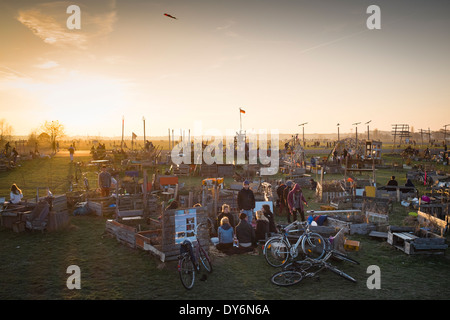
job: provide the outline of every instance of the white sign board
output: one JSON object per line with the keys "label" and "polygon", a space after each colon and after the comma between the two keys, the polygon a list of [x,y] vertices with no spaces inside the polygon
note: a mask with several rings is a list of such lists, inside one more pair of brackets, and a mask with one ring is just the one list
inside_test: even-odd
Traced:
{"label": "white sign board", "polygon": [[180,210],[175,211],[175,243],[178,244],[182,243],[184,240],[188,239],[191,241],[195,241],[196,239],[194,232],[195,231],[195,227],[197,223],[197,216],[195,207],[190,209],[186,209]]}

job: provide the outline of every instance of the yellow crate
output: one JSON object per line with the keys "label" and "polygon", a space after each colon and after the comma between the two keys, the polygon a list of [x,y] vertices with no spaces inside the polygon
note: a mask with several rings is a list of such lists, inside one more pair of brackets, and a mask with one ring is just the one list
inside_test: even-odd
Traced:
{"label": "yellow crate", "polygon": [[346,239],[344,242],[344,249],[350,251],[359,251],[360,246],[360,242],[358,241]]}

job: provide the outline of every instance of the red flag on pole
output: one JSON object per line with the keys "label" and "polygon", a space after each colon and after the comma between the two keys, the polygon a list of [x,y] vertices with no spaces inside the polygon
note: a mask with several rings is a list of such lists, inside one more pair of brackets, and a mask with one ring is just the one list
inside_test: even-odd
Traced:
{"label": "red flag on pole", "polygon": [[245,110],[241,109],[240,108],[240,113],[244,113],[245,115]]}

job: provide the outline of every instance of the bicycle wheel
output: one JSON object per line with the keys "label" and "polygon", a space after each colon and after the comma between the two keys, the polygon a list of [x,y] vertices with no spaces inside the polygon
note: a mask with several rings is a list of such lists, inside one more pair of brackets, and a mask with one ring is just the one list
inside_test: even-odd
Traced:
{"label": "bicycle wheel", "polygon": [[289,256],[289,245],[281,238],[272,238],[267,241],[264,247],[264,255],[266,260],[270,266],[275,267],[280,267],[286,264],[288,260]]}
{"label": "bicycle wheel", "polygon": [[300,282],[303,278],[303,276],[301,272],[293,269],[291,270],[284,270],[277,272],[276,273],[272,275],[271,279],[270,279],[273,284],[280,286],[291,286],[296,284]]}
{"label": "bicycle wheel", "polygon": [[211,273],[213,269],[212,266],[211,261],[208,255],[205,250],[201,247],[199,249],[199,259],[201,263],[206,270],[207,272]]}
{"label": "bicycle wheel", "polygon": [[305,236],[302,240],[301,244],[303,252],[309,257],[312,259],[318,260],[322,258],[325,252],[325,241],[323,237],[319,234],[315,233],[311,233],[306,235]]}
{"label": "bicycle wheel", "polygon": [[335,251],[333,251],[332,254],[332,256],[340,260],[342,260],[355,264],[359,265],[360,263],[357,261],[351,258],[343,253]]}
{"label": "bicycle wheel", "polygon": [[186,289],[192,289],[193,286],[195,281],[195,266],[188,253],[184,255],[179,258],[178,269],[178,270],[181,282]]}
{"label": "bicycle wheel", "polygon": [[352,277],[344,272],[331,265],[327,265],[327,269],[340,276],[347,280],[352,282],[355,283],[358,281]]}

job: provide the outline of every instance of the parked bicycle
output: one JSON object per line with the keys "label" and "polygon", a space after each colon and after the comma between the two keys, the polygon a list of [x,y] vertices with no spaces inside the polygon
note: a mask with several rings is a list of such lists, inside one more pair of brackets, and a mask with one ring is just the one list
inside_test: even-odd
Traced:
{"label": "parked bicycle", "polygon": [[209,255],[200,243],[198,236],[198,228],[201,226],[207,225],[207,223],[196,224],[194,231],[195,239],[194,243],[187,238],[181,245],[180,250],[180,254],[178,262],[178,270],[181,282],[186,289],[192,289],[194,285],[196,274],[200,272],[200,265],[209,273],[211,273],[213,269]]}
{"label": "parked bicycle", "polygon": [[[265,258],[269,265],[276,267],[281,267],[287,264],[290,259],[294,259],[301,253],[302,253],[312,259],[320,259],[324,256],[326,243],[324,239],[321,235],[310,230],[310,224],[306,222],[295,221],[282,229],[282,234],[277,235],[268,239],[264,246],[263,251]],[[298,238],[296,242],[292,244],[288,236],[292,232],[297,232],[300,231],[304,231]],[[298,251],[301,247],[301,252]]]}
{"label": "parked bicycle", "polygon": [[342,228],[336,235],[327,239],[326,253],[322,259],[313,259],[309,257],[305,257],[305,259],[301,261],[294,261],[284,266],[282,270],[277,272],[272,275],[271,280],[272,283],[280,286],[290,286],[298,283],[306,278],[320,279],[317,274],[322,270],[327,269],[349,281],[356,283],[357,280],[328,262],[329,259],[333,257],[337,259],[359,265],[359,262],[348,256],[344,253],[338,251],[333,248],[333,242],[344,229]]}

